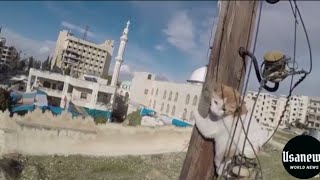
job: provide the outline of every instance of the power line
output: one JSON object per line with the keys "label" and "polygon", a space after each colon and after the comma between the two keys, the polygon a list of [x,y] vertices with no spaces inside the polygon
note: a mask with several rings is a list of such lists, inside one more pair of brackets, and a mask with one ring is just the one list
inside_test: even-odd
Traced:
{"label": "power line", "polygon": [[[291,96],[294,89],[311,73],[312,69],[312,54],[311,47],[307,31],[306,30],[304,22],[299,9],[297,5],[295,0],[294,0],[295,8],[298,13],[299,17],[305,33],[306,39],[308,44],[310,60],[310,64],[309,71],[305,73],[304,74],[293,86],[293,87],[290,88],[289,95],[287,96],[287,100],[283,111],[280,117],[280,120],[279,120],[274,132],[273,133],[270,137],[264,144],[264,145],[268,143],[272,138],[278,129],[282,120],[284,116],[284,114],[289,103],[289,99]],[[289,1],[291,5],[291,0],[289,0]]]}

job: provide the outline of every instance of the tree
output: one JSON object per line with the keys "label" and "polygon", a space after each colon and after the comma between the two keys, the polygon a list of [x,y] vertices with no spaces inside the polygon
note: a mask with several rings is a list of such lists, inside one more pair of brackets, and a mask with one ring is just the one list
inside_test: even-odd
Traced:
{"label": "tree", "polygon": [[133,112],[129,114],[128,113],[127,119],[129,120],[129,124],[130,126],[134,126],[141,125],[141,122],[142,118],[139,112],[139,110],[137,110]]}
{"label": "tree", "polygon": [[33,68],[34,63],[34,59],[31,55],[31,57],[29,57],[28,69]]}
{"label": "tree", "polygon": [[48,56],[46,60],[42,63],[42,70],[46,70],[46,71],[50,70],[50,57]]}
{"label": "tree", "polygon": [[26,67],[26,61],[24,60],[20,60],[17,65],[17,70],[21,71],[25,69],[24,68]]}
{"label": "tree", "polygon": [[0,88],[0,110],[3,111],[8,110],[6,109],[10,108],[11,103],[10,100],[10,93],[6,90],[2,88]]}

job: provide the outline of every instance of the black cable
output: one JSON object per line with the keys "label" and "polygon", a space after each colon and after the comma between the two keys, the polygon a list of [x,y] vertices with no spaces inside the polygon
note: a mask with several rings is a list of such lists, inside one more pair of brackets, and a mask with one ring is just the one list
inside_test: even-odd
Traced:
{"label": "black cable", "polygon": [[[300,19],[302,25],[305,33],[306,39],[308,44],[309,52],[310,60],[310,64],[309,71],[306,73],[309,74],[311,73],[313,64],[311,63],[313,62],[312,57],[312,53],[310,41],[308,35],[303,19],[299,9],[297,5],[295,0],[294,1],[294,3]],[[291,2],[291,0],[288,1]]]}
{"label": "black cable", "polygon": [[[297,29],[297,18],[296,13],[297,15],[297,10],[296,5],[294,9],[293,6],[291,2],[292,1],[289,1],[290,5],[291,8],[294,15],[294,19],[295,17],[294,22],[295,26],[294,27],[294,48],[293,63],[294,64],[296,60],[296,45]],[[294,74],[292,74],[290,84],[289,95],[291,90],[293,86],[293,84]],[[291,109],[290,108],[289,115],[289,121],[290,119]]]}
{"label": "black cable", "polygon": [[[297,5],[295,0],[294,0],[295,8],[298,13],[299,17],[303,27],[306,37],[309,49],[310,61],[310,67],[308,72],[305,72],[303,76],[294,84],[292,88],[290,88],[289,95],[287,96],[287,100],[283,111],[281,115],[277,125],[274,132],[273,133],[270,137],[263,145],[267,144],[272,138],[274,136],[280,125],[284,116],[284,114],[289,103],[289,99],[291,96],[293,91],[307,76],[307,75],[311,73],[312,69],[312,54],[310,42],[308,36],[308,34],[305,27],[300,11]],[[291,0],[289,0],[289,1],[291,5]]]}

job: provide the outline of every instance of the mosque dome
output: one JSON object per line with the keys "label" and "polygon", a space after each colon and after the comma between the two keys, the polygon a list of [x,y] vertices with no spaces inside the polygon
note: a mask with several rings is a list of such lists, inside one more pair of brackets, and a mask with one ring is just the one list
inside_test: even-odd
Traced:
{"label": "mosque dome", "polygon": [[196,83],[204,83],[207,71],[207,66],[206,66],[199,68],[193,71],[190,77],[187,81],[187,82]]}

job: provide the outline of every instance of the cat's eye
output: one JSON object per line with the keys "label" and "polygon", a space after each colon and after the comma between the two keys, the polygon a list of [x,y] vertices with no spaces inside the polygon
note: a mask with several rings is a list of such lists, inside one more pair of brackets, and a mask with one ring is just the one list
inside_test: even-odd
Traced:
{"label": "cat's eye", "polygon": [[218,104],[216,100],[213,101],[215,102],[213,103]]}

